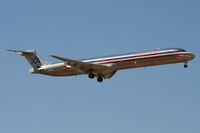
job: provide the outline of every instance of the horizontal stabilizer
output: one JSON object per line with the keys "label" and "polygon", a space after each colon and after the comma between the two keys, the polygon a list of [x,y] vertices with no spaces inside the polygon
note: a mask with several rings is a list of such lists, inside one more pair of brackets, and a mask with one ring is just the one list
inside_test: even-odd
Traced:
{"label": "horizontal stabilizer", "polygon": [[33,50],[26,51],[16,50],[8,50],[7,48],[7,51],[14,52],[19,52],[19,54],[34,54],[36,52]]}

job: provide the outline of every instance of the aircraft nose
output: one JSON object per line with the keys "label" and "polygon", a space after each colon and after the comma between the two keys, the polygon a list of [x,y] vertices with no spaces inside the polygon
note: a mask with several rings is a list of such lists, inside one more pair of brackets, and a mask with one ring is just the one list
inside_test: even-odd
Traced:
{"label": "aircraft nose", "polygon": [[191,60],[195,58],[195,55],[193,54],[192,53],[190,57],[191,59]]}

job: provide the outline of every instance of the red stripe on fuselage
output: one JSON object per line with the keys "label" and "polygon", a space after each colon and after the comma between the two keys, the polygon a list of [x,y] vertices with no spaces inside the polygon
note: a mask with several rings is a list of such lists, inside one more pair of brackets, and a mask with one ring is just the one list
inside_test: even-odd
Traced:
{"label": "red stripe on fuselage", "polygon": [[119,60],[107,62],[96,63],[99,64],[107,64],[120,62],[124,62],[136,60],[146,59],[155,58],[164,57],[168,56],[181,55],[192,55],[192,53],[189,52],[185,53],[176,53],[164,55],[154,55],[150,57],[137,57],[130,59]]}

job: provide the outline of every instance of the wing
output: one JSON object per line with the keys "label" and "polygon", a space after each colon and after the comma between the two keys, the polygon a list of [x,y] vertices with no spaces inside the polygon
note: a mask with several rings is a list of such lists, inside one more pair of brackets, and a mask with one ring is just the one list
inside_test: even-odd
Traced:
{"label": "wing", "polygon": [[51,55],[50,57],[56,58],[56,59],[64,61],[66,65],[70,65],[71,66],[75,69],[82,72],[87,74],[91,73],[95,74],[95,76],[101,75],[105,78],[107,79],[112,77],[115,73],[116,72],[116,68],[111,66],[109,66],[98,64],[93,64],[89,63],[76,60],[69,59],[60,57],[59,56]]}

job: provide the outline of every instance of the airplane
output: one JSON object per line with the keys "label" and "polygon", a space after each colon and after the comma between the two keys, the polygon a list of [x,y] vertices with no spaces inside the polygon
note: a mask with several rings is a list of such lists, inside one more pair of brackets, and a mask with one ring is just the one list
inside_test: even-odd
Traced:
{"label": "airplane", "polygon": [[168,64],[185,62],[184,63],[184,67],[186,68],[188,67],[187,62],[195,58],[194,54],[190,52],[188,52],[181,48],[170,48],[166,49],[160,49],[148,51],[139,52],[123,54],[110,56],[107,56],[92,58],[77,60],[69,59],[53,55],[49,56],[52,57],[62,61],[63,62],[57,63],[50,63],[44,60],[39,56],[35,50],[29,50],[25,51],[17,50],[9,50],[7,51],[17,52],[20,54],[19,55],[23,56],[27,62],[31,65],[31,69],[29,69],[29,73],[34,74],[42,74],[52,76],[70,76],[87,74],[89,78],[93,79],[93,78],[97,77],[97,81],[102,83],[103,79],[109,79],[119,70],[132,68],[145,67]]}

